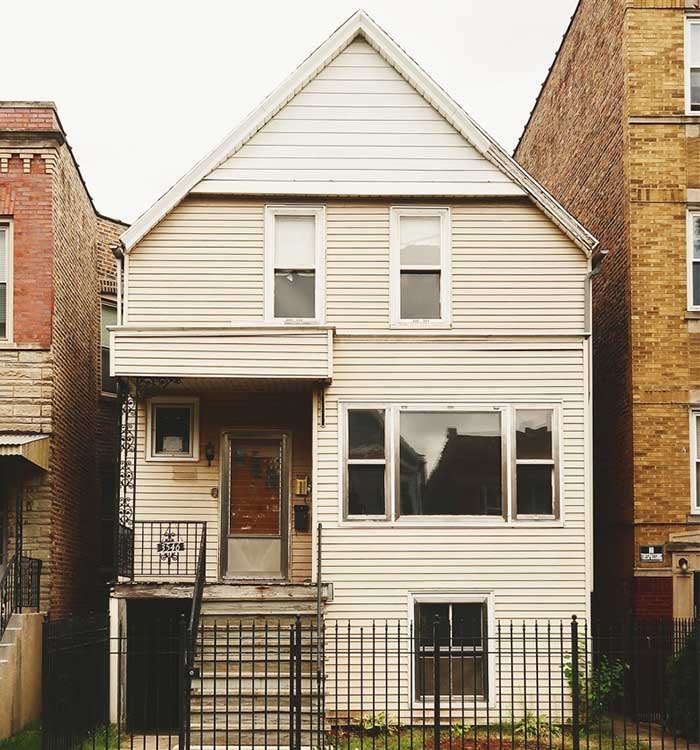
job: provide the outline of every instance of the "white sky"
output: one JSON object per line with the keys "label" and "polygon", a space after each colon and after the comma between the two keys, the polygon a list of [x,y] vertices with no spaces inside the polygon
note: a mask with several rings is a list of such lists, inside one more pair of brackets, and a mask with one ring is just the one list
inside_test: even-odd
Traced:
{"label": "white sky", "polygon": [[0,82],[0,99],[46,99],[55,101],[64,127],[99,211],[131,222],[220,140],[342,22],[361,6],[509,152],[513,149],[575,7],[576,0],[362,0],[263,0],[252,2],[213,0],[44,0],[9,2],[3,2],[3,70]]}

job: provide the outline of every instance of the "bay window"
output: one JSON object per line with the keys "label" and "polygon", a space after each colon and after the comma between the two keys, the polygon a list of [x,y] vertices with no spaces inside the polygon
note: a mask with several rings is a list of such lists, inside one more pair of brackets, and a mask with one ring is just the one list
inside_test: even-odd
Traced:
{"label": "bay window", "polygon": [[324,240],[323,211],[322,207],[289,206],[267,206],[266,213],[266,315],[268,320],[281,321],[288,323],[323,322],[323,277]]}
{"label": "bay window", "polygon": [[559,488],[558,409],[550,405],[504,405],[464,407],[453,405],[435,406],[357,403],[344,405],[341,411],[344,434],[343,468],[343,518],[350,520],[383,520],[407,522],[421,518],[443,519],[554,520],[560,517]]}

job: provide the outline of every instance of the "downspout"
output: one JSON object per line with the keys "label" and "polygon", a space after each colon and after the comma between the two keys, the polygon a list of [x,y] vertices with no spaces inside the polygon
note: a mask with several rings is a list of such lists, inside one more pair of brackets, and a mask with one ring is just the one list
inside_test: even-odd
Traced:
{"label": "downspout", "polygon": [[117,307],[117,325],[122,325],[122,282],[124,270],[124,244],[120,239],[119,244],[110,245],[110,249],[115,259],[116,271]]}

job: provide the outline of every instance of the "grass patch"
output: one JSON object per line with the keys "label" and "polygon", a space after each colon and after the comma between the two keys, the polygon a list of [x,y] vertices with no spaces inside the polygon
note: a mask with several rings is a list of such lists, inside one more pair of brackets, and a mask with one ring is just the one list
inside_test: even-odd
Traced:
{"label": "grass patch", "polygon": [[0,750],[40,750],[41,746],[41,728],[37,725],[31,725],[20,732],[10,737],[0,741]]}

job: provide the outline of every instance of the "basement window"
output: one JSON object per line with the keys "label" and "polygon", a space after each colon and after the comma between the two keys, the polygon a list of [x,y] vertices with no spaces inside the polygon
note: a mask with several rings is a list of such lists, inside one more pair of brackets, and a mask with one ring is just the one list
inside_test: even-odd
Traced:
{"label": "basement window", "polygon": [[184,461],[197,461],[199,456],[198,435],[198,399],[183,397],[160,397],[152,399],[148,402],[148,448],[147,453],[149,460]]}
{"label": "basement window", "polygon": [[[415,602],[413,615],[414,667],[414,696],[417,701],[430,701],[437,694],[444,697],[467,696],[484,700],[488,693],[488,605],[485,597],[472,597],[468,600],[446,601],[441,597],[433,602],[427,594]],[[436,642],[439,661],[436,669]]]}

